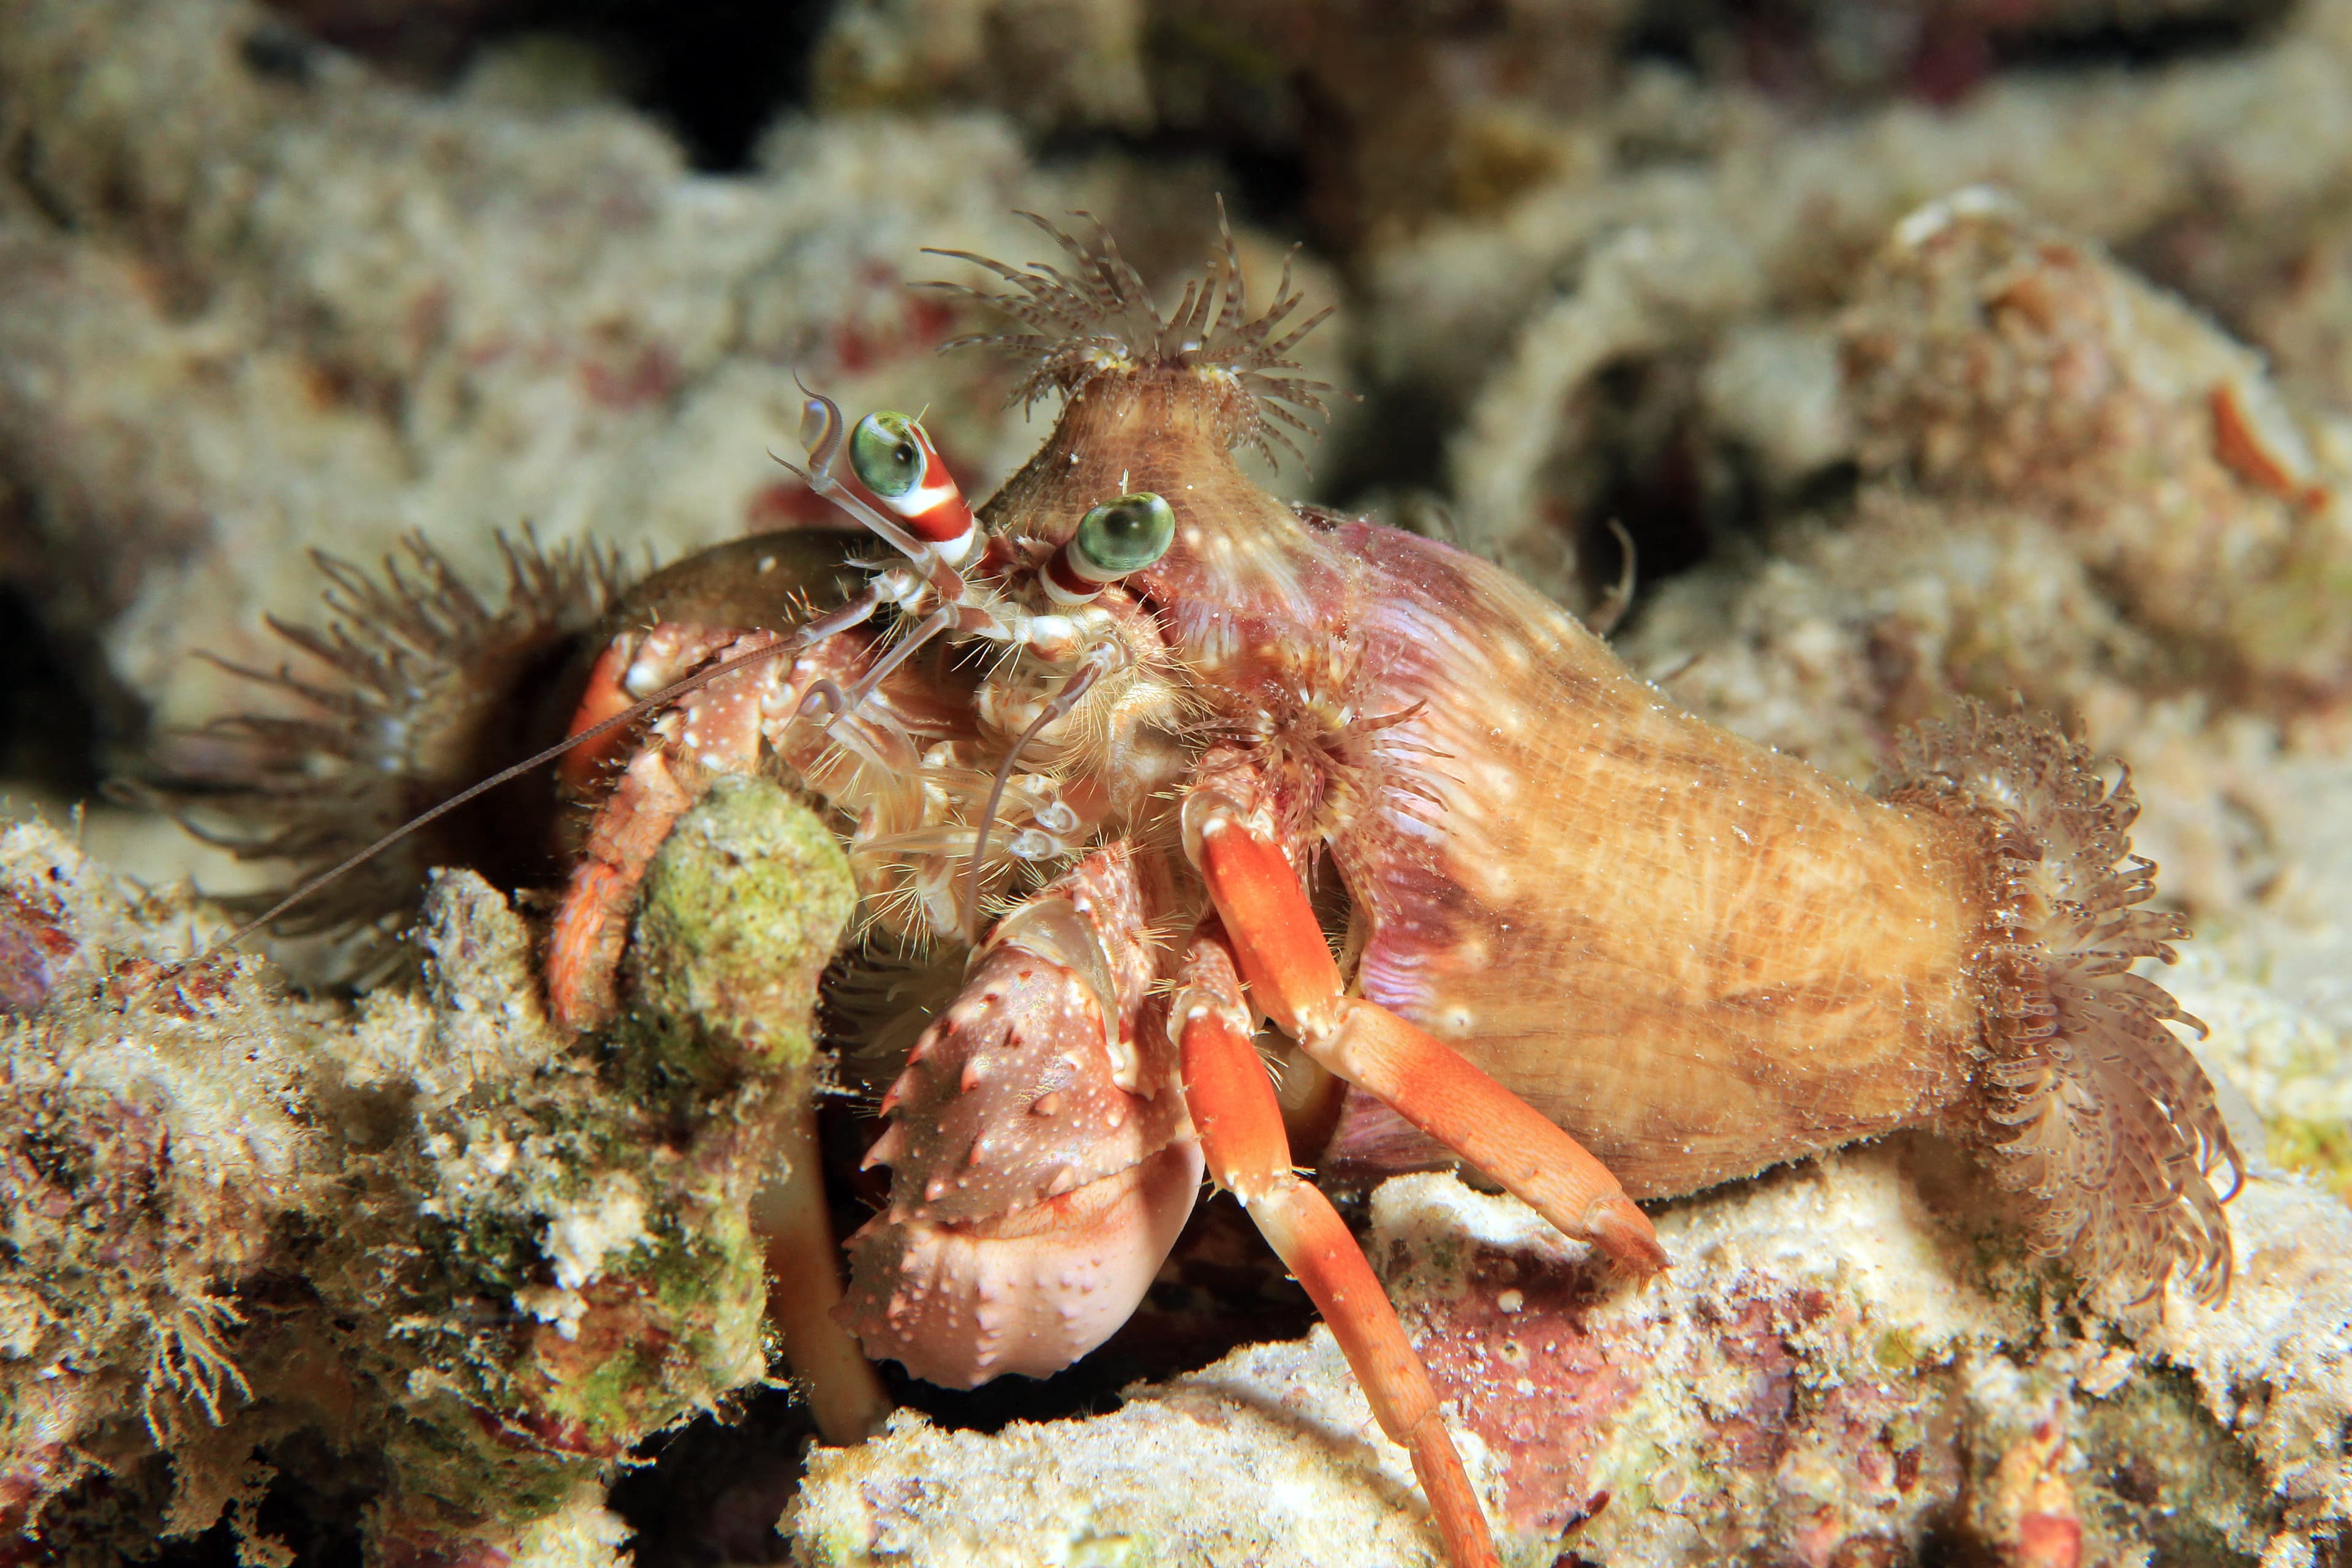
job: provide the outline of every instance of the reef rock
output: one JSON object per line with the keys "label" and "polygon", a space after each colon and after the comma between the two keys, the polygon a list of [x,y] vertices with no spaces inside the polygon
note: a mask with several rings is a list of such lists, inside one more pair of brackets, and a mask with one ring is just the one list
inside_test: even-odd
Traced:
{"label": "reef rock", "polygon": [[[2176,1290],[2156,1309],[2077,1305],[1962,1209],[1971,1182],[1930,1146],[1851,1152],[1669,1207],[1657,1218],[1675,1268],[1647,1288],[1611,1280],[1514,1199],[1474,1193],[1446,1173],[1396,1178],[1377,1192],[1368,1247],[1433,1373],[1513,1563],[1670,1564],[1750,1558],[1822,1565],[1913,1562],[1932,1546],[2007,1563],[2244,1562],[2307,1565],[2352,1515],[2352,1467],[2338,1439],[2352,1408],[2352,1366],[2337,1336],[2352,1304],[2352,1214],[2297,1177],[2259,1173],[2231,1207],[2242,1268],[2229,1305],[2209,1311]],[[1193,1562],[1219,1564],[1438,1563],[1404,1452],[1384,1440],[1326,1329],[1302,1342],[1250,1347],[1171,1384],[1136,1387],[1112,1415],[982,1436],[900,1416],[887,1436],[856,1451],[820,1451],[786,1527],[810,1565]]]}
{"label": "reef rock", "polygon": [[0,833],[0,952],[10,1005],[0,1032],[0,1563],[105,1563],[229,1520],[249,1561],[292,1562],[254,1511],[272,1477],[287,1473],[336,1500],[374,1563],[611,1563],[626,1531],[603,1506],[604,1486],[632,1447],[765,1375],[766,1257],[749,1226],[752,1196],[778,1170],[784,1126],[812,1094],[811,1011],[855,895],[832,833],[772,784],[725,785],[686,816],[654,866],[637,926],[629,1023],[593,1044],[558,1033],[541,1015],[529,931],[504,899],[469,872],[441,874],[419,925],[415,973],[348,1006],[285,997],[265,961],[204,948],[224,932],[217,913],[184,892],[140,893],[37,824]]}

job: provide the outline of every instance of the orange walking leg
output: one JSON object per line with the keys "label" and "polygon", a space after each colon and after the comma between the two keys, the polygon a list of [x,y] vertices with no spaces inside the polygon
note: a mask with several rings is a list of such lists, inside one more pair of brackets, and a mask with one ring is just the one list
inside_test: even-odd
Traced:
{"label": "orange walking leg", "polygon": [[559,1027],[583,1031],[601,1026],[615,1011],[614,976],[626,939],[628,914],[653,855],[694,798],[674,777],[660,749],[641,752],[625,771],[612,800],[599,812],[559,905],[546,942],[546,978],[551,1013]]}
{"label": "orange walking leg", "polygon": [[[861,643],[824,641],[801,656],[777,634],[671,622],[614,637],[596,661],[570,729],[575,736],[633,706],[632,674],[638,689],[664,687],[710,662],[775,649],[779,657],[721,673],[662,713],[641,740],[622,730],[564,756],[562,782],[575,795],[592,793],[617,756],[637,748],[596,811],[550,931],[545,962],[551,1011],[560,1026],[585,1030],[604,1023],[615,1009],[614,976],[627,938],[628,916],[651,862],[678,820],[718,774],[755,771],[771,711],[792,713],[810,684],[844,676],[866,652]],[[771,1259],[770,1310],[792,1370],[805,1382],[820,1434],[829,1444],[852,1445],[877,1432],[892,1407],[886,1392],[856,1343],[831,1315],[843,1296],[837,1245],[825,1207],[812,1104],[793,1106],[785,1122],[782,1173],[754,1195],[751,1216]]]}
{"label": "orange walking leg", "polygon": [[1320,1064],[1372,1094],[1464,1157],[1569,1236],[1590,1242],[1626,1267],[1646,1274],[1667,1264],[1653,1227],[1606,1167],[1565,1132],[1445,1044],[1376,1003],[1348,995],[1297,875],[1278,847],[1244,824],[1236,809],[1217,801],[1198,817],[1201,868],[1255,1003]]}
{"label": "orange walking leg", "polygon": [[[625,635],[611,641],[596,659],[566,734],[573,737],[626,710],[635,701],[625,687],[626,673],[635,652],[636,638]],[[561,784],[576,795],[587,795],[603,774],[619,762],[633,741],[626,728],[612,732],[600,741],[577,746],[563,754],[556,765]]]}
{"label": "orange walking leg", "polygon": [[1187,1101],[1213,1179],[1235,1194],[1272,1247],[1311,1296],[1354,1371],[1384,1433],[1408,1451],[1454,1568],[1497,1568],[1498,1559],[1483,1513],[1439,1409],[1436,1391],[1357,1242],[1322,1194],[1295,1173],[1276,1094],[1254,1047],[1238,979],[1213,917],[1196,936],[1175,1005]]}

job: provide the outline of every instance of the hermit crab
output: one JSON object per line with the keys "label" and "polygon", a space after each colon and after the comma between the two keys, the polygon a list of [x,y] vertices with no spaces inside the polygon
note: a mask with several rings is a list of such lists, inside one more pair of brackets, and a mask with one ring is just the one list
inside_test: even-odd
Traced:
{"label": "hermit crab", "polygon": [[[1286,273],[1269,309],[1251,312],[1231,242],[1165,313],[1111,242],[1043,226],[1065,256],[1024,269],[963,255],[1007,287],[976,294],[1026,330],[981,341],[1027,362],[1017,396],[1062,399],[1053,435],[983,508],[969,507],[919,418],[804,405],[805,482],[890,549],[844,600],[811,603],[829,544],[805,534],[741,542],[629,595],[594,659],[562,773],[591,815],[546,939],[549,1005],[572,1029],[595,1030],[626,1003],[616,980],[637,885],[672,824],[720,774],[772,772],[834,812],[859,874],[867,942],[932,952],[961,966],[880,1100],[889,1202],[847,1242],[852,1277],[835,1313],[803,1307],[785,1331],[834,1436],[855,1436],[877,1399],[832,1322],[874,1356],[950,1386],[1056,1370],[1099,1343],[1135,1307],[1209,1177],[1233,1193],[1329,1321],[1387,1433],[1409,1450],[1450,1557],[1465,1567],[1496,1556],[1429,1380],[1344,1222],[1297,1166],[1414,1128],[1636,1277],[1669,1262],[1635,1200],[1681,1194],[1900,1127],[1937,1126],[1968,1140],[2034,1213],[2038,1246],[2151,1293],[2178,1270],[2206,1299],[2227,1289],[2231,1253],[2217,1182],[2240,1162],[2168,994],[2131,969],[2182,935],[2128,845],[2130,784],[2043,724],[1972,708],[1911,738],[1874,796],[1683,713],[1570,615],[1493,565],[1429,539],[1271,496],[1245,476],[1235,452],[1307,428],[1323,389],[1286,356],[1307,330]],[[778,1195],[768,1222],[796,1237],[824,1231],[807,1187]]]}

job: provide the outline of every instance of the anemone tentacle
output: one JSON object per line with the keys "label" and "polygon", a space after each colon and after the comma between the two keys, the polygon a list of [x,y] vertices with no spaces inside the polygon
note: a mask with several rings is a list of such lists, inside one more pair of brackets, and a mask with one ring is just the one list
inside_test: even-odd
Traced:
{"label": "anemone tentacle", "polygon": [[969,334],[950,340],[942,348],[984,347],[1032,361],[1010,399],[1027,408],[1053,391],[1073,397],[1098,376],[1143,369],[1182,369],[1225,373],[1248,394],[1251,416],[1235,433],[1233,444],[1252,446],[1274,461],[1276,445],[1304,459],[1284,426],[1307,435],[1315,430],[1307,416],[1327,417],[1329,384],[1305,376],[1289,353],[1335,309],[1328,306],[1286,330],[1282,327],[1305,300],[1291,275],[1296,248],[1286,258],[1273,300],[1261,314],[1251,315],[1235,240],[1219,203],[1220,247],[1201,276],[1189,280],[1175,308],[1162,316],[1143,281],[1100,221],[1083,212],[1073,215],[1096,226],[1092,240],[1080,240],[1040,215],[1023,213],[1068,254],[1071,271],[1040,261],[1021,268],[963,250],[932,250],[927,253],[979,266],[1013,287],[1003,293],[948,281],[928,284],[934,290],[989,306],[1033,330],[1024,332]]}
{"label": "anemone tentacle", "polygon": [[2153,863],[2131,854],[2127,831],[2139,808],[2127,772],[2109,786],[2093,752],[2045,726],[1967,703],[1951,721],[1926,726],[1903,740],[1889,799],[1977,818],[1987,850],[1986,931],[1977,962],[1986,994],[1986,1057],[1979,1068],[1977,1137],[1990,1148],[2001,1184],[2033,1198],[2037,1250],[2074,1254],[2091,1284],[2113,1277],[2151,1297],[2178,1267],[2200,1300],[2219,1301],[2232,1272],[2230,1235],[2214,1177],[2226,1169],[2231,1194],[2245,1169],[2202,1068],[2170,1025],[2205,1031],[2159,984],[2129,971],[2138,959],[2175,960],[2173,943],[2189,933],[2178,915],[2138,907],[2154,894]]}
{"label": "anemone tentacle", "polygon": [[[275,635],[312,661],[315,674],[214,662],[294,702],[278,711],[230,714],[170,738],[155,773],[119,790],[168,812],[194,835],[248,860],[289,860],[299,877],[331,865],[479,775],[483,738],[512,729],[517,684],[562,654],[617,600],[631,566],[596,544],[543,546],[530,530],[499,539],[508,579],[495,604],[475,589],[438,549],[415,534],[375,572],[321,551],[312,558],[328,583],[323,626],[267,617]],[[288,935],[344,930],[411,907],[422,888],[425,847],[363,867],[278,928]],[[231,908],[266,908],[273,893],[226,900]]]}

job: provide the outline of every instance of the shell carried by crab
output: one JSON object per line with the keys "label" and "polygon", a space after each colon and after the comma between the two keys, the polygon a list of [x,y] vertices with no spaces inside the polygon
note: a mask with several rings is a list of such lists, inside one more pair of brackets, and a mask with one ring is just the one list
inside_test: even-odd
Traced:
{"label": "shell carried by crab", "polygon": [[[1234,1193],[1331,1321],[1385,1431],[1408,1448],[1454,1562],[1493,1563],[1494,1546],[1425,1373],[1344,1223],[1296,1167],[1416,1129],[1636,1276],[1667,1261],[1635,1199],[1682,1194],[1900,1127],[1932,1126],[1967,1139],[2035,1214],[2034,1244],[2150,1293],[2178,1272],[2206,1300],[2226,1290],[2231,1253],[2215,1176],[2241,1163],[2168,994],[2130,968],[2182,935],[2125,838],[2136,805],[2085,752],[2040,723],[1971,709],[1913,739],[1875,797],[1681,712],[1571,616],[1494,565],[1433,541],[1268,495],[1234,457],[1307,427],[1319,391],[1286,355],[1305,331],[1286,275],[1270,310],[1250,313],[1231,245],[1164,316],[1106,236],[1085,244],[1046,226],[1067,259],[1023,270],[965,256],[1012,287],[982,297],[1029,330],[983,341],[1029,362],[1016,396],[1063,398],[1054,434],[984,507],[969,508],[919,419],[806,404],[807,482],[895,551],[841,604],[810,605],[840,561],[821,535],[747,540],[668,571],[625,599],[575,718],[566,788],[594,805],[548,942],[552,1013],[583,1031],[611,1016],[635,889],[673,822],[719,774],[778,773],[835,812],[862,882],[866,940],[963,956],[961,988],[924,1026],[882,1102],[889,1205],[847,1243],[853,1275],[835,1317],[867,1354],[951,1385],[1058,1369],[1107,1338],[1137,1304],[1209,1175]],[[816,1292],[784,1326],[831,1436],[853,1437],[881,1405]],[[804,1172],[767,1218],[798,1245],[823,1232],[821,1198]],[[1260,1050],[1291,1058],[1279,1102]]]}

